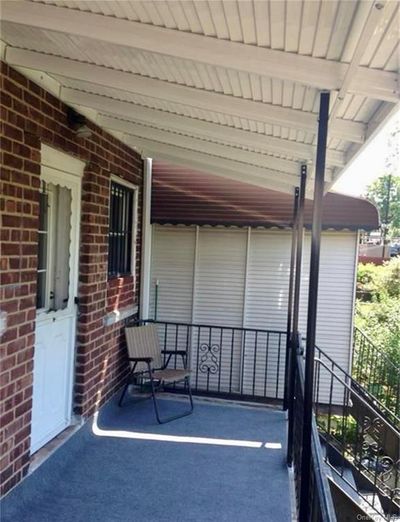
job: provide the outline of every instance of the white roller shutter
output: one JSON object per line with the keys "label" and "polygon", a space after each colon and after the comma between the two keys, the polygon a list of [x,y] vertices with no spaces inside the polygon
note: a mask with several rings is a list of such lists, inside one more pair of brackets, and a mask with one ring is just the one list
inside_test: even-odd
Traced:
{"label": "white roller shutter", "polygon": [[196,227],[164,227],[153,225],[153,238],[150,299],[150,318],[154,318],[155,310],[155,294],[156,280],[159,284],[158,289],[157,316],[158,320],[182,322],[191,322],[192,316],[192,298]]}
{"label": "white roller shutter", "polygon": [[[321,249],[316,339],[318,346],[329,355],[344,369],[348,370],[350,366],[353,306],[354,302],[355,265],[357,248],[357,232],[323,232],[321,243]],[[306,327],[311,239],[310,234],[306,233],[304,245],[303,268],[300,311],[300,330],[306,334]]]}
{"label": "white roller shutter", "polygon": [[[197,259],[195,290],[194,322],[199,324],[241,327],[243,319],[247,234],[245,230],[209,229],[200,229]],[[198,385],[203,386],[207,384],[208,389],[231,392],[239,391],[242,350],[242,333],[226,330],[214,329],[201,329],[198,337],[194,338],[192,347],[193,357],[192,362],[199,368]],[[206,370],[209,365],[216,370],[212,375]]]}
{"label": "white roller shutter", "polygon": [[[244,327],[268,330],[286,331],[288,296],[288,286],[290,263],[291,236],[289,232],[279,231],[251,230],[247,277]],[[284,380],[286,336],[277,333],[257,334],[257,340],[254,333],[247,334],[246,350],[244,356],[243,388],[247,394],[252,394],[282,397]]]}
{"label": "white roller shutter", "polygon": [[[154,282],[159,279],[158,319],[217,326],[286,331],[291,232],[286,231],[256,230],[218,228],[199,227],[196,248],[196,227],[154,226],[152,264],[151,310],[154,314]],[[246,333],[246,339],[239,331],[224,330],[221,337],[221,330],[215,327],[192,331],[190,335],[193,368],[203,366],[203,371],[198,371],[198,386],[208,384],[209,389],[272,396],[282,396],[285,346],[285,335],[263,334]],[[350,232],[324,232],[322,237],[317,337],[317,344],[345,369],[349,368],[351,339],[357,234]],[[300,330],[305,336],[306,331],[310,246],[310,233],[305,236],[300,313]],[[168,336],[177,335],[170,327]],[[214,373],[207,372],[207,367],[213,367]],[[183,346],[187,340],[182,338],[179,342]]]}

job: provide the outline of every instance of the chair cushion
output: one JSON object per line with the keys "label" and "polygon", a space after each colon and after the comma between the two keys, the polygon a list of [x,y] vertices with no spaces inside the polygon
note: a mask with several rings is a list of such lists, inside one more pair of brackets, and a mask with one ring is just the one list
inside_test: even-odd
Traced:
{"label": "chair cushion", "polygon": [[190,370],[180,369],[166,369],[160,370],[153,371],[153,378],[165,382],[170,382],[179,381],[190,375]]}

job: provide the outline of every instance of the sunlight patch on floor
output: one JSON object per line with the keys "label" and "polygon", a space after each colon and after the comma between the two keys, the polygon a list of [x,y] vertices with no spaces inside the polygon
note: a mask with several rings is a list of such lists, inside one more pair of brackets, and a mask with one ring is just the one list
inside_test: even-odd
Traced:
{"label": "sunlight patch on floor", "polygon": [[104,430],[98,426],[98,414],[96,413],[93,418],[92,431],[94,435],[101,437],[113,437],[130,439],[163,442],[172,442],[179,443],[198,444],[252,448],[258,449],[263,447],[267,449],[281,449],[282,445],[280,443],[243,440],[204,437],[182,436],[162,434],[131,431],[119,430]]}

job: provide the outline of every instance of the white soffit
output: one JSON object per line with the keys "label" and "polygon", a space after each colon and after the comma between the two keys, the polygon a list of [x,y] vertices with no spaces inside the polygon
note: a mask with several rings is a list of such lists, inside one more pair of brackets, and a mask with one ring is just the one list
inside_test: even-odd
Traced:
{"label": "white soffit", "polygon": [[293,1],[289,0],[191,1],[43,1],[2,1],[1,35],[5,43],[5,60],[11,65],[45,73],[58,83],[61,99],[96,119],[97,123],[122,138],[125,142],[146,152],[188,163],[189,150],[197,154],[191,159],[200,167],[208,152],[210,159],[203,162],[204,169],[240,173],[245,165],[247,175],[256,180],[265,175],[264,183],[279,183],[289,191],[296,185],[301,163],[308,162],[312,170],[315,158],[319,92],[325,89],[331,90],[331,112],[327,156],[327,180],[331,185],[399,105],[399,4],[395,1]]}

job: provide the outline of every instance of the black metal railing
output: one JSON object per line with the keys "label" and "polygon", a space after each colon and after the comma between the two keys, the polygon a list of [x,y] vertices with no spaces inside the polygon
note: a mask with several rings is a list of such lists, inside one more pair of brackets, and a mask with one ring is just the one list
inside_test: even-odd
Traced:
{"label": "black metal railing", "polygon": [[[323,362],[339,377],[352,387],[352,389],[361,395],[365,401],[369,403],[372,407],[378,411],[383,418],[393,426],[396,430],[400,430],[400,419],[392,410],[387,407],[385,403],[381,402],[378,397],[372,394],[371,391],[355,378],[354,373],[352,376],[339,365],[325,352],[317,346],[315,348],[315,356]],[[329,382],[330,376],[326,375],[326,382]]]}
{"label": "black metal railing", "polygon": [[346,491],[353,500],[364,512],[368,512],[372,519],[391,520],[400,515],[400,432],[394,423],[395,417],[366,390],[320,349],[316,347],[315,358],[314,403],[318,429],[324,444],[324,460],[331,470],[333,479],[339,488]]}
{"label": "black metal railing", "polygon": [[297,511],[300,512],[301,496],[301,486],[302,480],[308,480],[310,485],[308,498],[302,500],[308,503],[307,516],[307,520],[311,521],[330,522],[336,521],[336,516],[326,472],[326,467],[319,438],[316,421],[314,415],[312,417],[312,437],[310,471],[308,476],[302,476],[302,446],[304,414],[304,360],[300,343],[297,348],[298,353],[295,358],[294,373],[294,395],[293,412],[294,416],[293,431],[293,447],[292,451],[295,483]]}
{"label": "black metal railing", "polygon": [[353,350],[353,363],[352,374],[355,379],[392,412],[395,416],[400,417],[400,367],[384,352],[378,347],[359,329],[355,327],[354,331]]}
{"label": "black metal railing", "polygon": [[[184,323],[166,321],[148,320],[141,323],[152,323],[157,325],[161,345],[163,349],[172,350],[185,350],[188,355],[188,365],[192,370],[191,383],[193,393],[208,395],[239,398],[244,400],[282,402],[284,391],[286,336],[284,331]],[[180,358],[174,358],[177,366]],[[173,388],[179,391],[178,385]]]}

